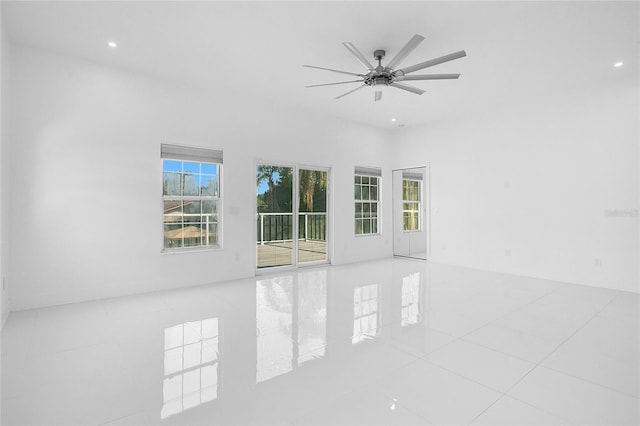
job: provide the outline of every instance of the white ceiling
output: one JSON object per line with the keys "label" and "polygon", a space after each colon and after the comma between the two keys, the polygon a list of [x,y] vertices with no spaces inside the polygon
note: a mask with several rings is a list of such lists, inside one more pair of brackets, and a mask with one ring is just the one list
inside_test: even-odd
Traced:
{"label": "white ceiling", "polygon": [[[49,49],[101,62],[180,79],[209,90],[231,90],[382,128],[392,128],[399,124],[412,126],[540,96],[550,96],[557,91],[603,83],[612,79],[631,78],[638,80],[639,24],[638,2],[482,2],[397,2],[238,2],[54,2],[2,1],[3,24],[12,42]],[[427,69],[424,73],[463,73],[459,80],[410,82],[428,92],[420,96],[394,89],[388,90],[381,102],[373,102],[373,90],[365,88],[339,100],[332,98],[349,90],[349,85],[306,89],[303,85],[349,80],[348,76],[302,67],[307,64],[361,73],[364,69],[341,44],[346,41],[352,42],[367,57],[376,49],[386,49],[388,61],[415,33],[427,38],[401,64],[405,66],[464,49],[469,56]],[[117,50],[106,47],[109,39],[119,43]],[[621,69],[612,67],[617,60],[626,63]]]}

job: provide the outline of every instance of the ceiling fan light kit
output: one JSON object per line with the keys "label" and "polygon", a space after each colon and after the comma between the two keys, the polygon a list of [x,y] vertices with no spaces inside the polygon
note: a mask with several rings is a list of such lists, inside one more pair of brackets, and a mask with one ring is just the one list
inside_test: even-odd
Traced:
{"label": "ceiling fan light kit", "polygon": [[389,86],[420,95],[426,91],[398,82],[450,79],[458,79],[461,74],[439,74],[407,75],[413,72],[466,56],[466,51],[460,51],[400,69],[395,69],[425,38],[416,34],[409,41],[386,66],[381,65],[386,53],[383,49],[375,50],[373,54],[374,59],[379,63],[374,67],[354,45],[348,42],[342,43],[354,56],[357,61],[367,70],[367,74],[362,74],[309,65],[303,65],[307,67],[360,77],[360,79],[333,83],[318,84],[305,86],[306,88],[356,83],[363,83],[359,86],[335,98],[339,99],[365,87],[375,88],[374,102],[382,99],[382,92]]}

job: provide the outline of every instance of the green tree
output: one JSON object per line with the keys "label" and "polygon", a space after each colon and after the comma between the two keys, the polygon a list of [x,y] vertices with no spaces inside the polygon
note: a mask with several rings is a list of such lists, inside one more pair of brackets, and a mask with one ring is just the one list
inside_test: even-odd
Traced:
{"label": "green tree", "polygon": [[327,172],[312,170],[306,170],[302,169],[300,173],[300,210],[308,212],[321,211],[326,211],[326,196]]}
{"label": "green tree", "polygon": [[264,208],[268,212],[278,212],[279,210],[278,202],[276,196],[276,187],[280,180],[280,176],[279,172],[282,167],[263,165],[258,165],[256,173],[256,183],[259,187],[263,182],[267,182],[267,191],[262,196],[262,200],[260,194],[258,197],[258,208]]}
{"label": "green tree", "polygon": [[292,169],[287,167],[260,165],[256,171],[256,179],[257,187],[266,182],[267,186],[267,190],[262,194],[257,194],[259,212],[270,213],[279,213],[292,212]]}

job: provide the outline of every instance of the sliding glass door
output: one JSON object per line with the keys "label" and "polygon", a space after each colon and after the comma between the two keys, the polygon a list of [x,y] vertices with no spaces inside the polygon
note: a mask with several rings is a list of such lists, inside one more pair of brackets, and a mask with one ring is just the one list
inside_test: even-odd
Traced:
{"label": "sliding glass door", "polygon": [[299,228],[298,237],[298,263],[305,263],[327,261],[327,192],[328,174],[326,170],[298,169],[299,183],[298,224]]}
{"label": "sliding glass door", "polygon": [[328,169],[302,168],[263,164],[258,164],[256,168],[257,198],[256,224],[257,228],[257,269],[328,262],[327,246],[328,224],[327,215],[328,199],[327,195],[328,181]]}
{"label": "sliding glass door", "polygon": [[293,216],[294,206],[293,190],[294,168],[259,164],[256,168],[257,196],[257,268],[281,266],[289,266],[294,264],[293,247],[294,223]]}

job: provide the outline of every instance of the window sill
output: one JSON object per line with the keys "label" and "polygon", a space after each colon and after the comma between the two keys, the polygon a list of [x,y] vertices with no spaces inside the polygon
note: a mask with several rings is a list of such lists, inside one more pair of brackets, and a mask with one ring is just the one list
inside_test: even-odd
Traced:
{"label": "window sill", "polygon": [[223,247],[219,246],[208,246],[208,247],[186,248],[166,249],[162,249],[160,253],[163,255],[170,255],[188,253],[208,252],[221,251]]}

